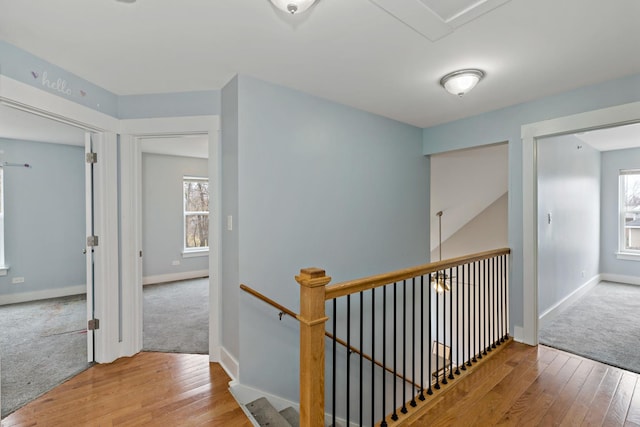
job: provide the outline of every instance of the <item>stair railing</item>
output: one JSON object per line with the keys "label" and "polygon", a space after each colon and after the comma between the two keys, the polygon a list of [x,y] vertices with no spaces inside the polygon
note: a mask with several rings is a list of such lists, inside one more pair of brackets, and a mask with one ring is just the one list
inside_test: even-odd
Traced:
{"label": "stair railing", "polygon": [[[240,284],[240,289],[250,294],[260,300],[270,305],[278,310],[280,318],[281,320],[283,315],[286,315],[296,320],[300,321],[299,315],[291,310],[256,290],[244,284]],[[350,352],[359,355],[363,358],[379,367],[385,369],[388,373],[394,373],[390,368],[383,365],[380,361],[373,359],[370,355],[363,353],[357,348],[349,344],[342,339],[333,335],[331,332],[325,331],[324,333],[326,337],[349,349]],[[408,379],[403,377],[399,374],[397,374],[398,378],[402,380],[411,382],[416,387],[420,387]]]}
{"label": "stair railing", "polygon": [[[511,251],[507,248],[432,263],[327,286],[331,280],[321,268],[303,268],[295,279],[300,285],[300,383],[300,425],[304,427],[325,426],[325,411],[331,415],[331,425],[337,425],[338,412],[347,425],[355,421],[362,425],[400,425],[410,419],[431,395],[440,390],[508,339],[508,256]],[[329,319],[325,309],[327,301],[331,317],[332,340],[329,368],[331,379],[330,406],[325,409],[325,325]],[[378,365],[373,363],[366,367],[362,355],[352,362],[352,352],[338,355],[336,334],[341,329],[347,349],[353,341],[374,360],[379,357],[385,370],[377,369]],[[338,360],[344,365],[344,369],[338,367]],[[417,394],[412,388],[418,384]]]}

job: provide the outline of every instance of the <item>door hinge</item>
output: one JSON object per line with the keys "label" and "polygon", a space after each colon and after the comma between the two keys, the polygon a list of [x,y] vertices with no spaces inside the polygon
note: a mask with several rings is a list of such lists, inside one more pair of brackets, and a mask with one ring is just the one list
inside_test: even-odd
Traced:
{"label": "door hinge", "polygon": [[87,246],[90,247],[94,247],[98,246],[99,240],[98,236],[97,236],[93,235],[95,236],[88,236],[87,239]]}
{"label": "door hinge", "polygon": [[97,153],[93,152],[90,152],[86,153],[86,163],[91,163],[89,164],[97,163]]}
{"label": "door hinge", "polygon": [[100,329],[99,328],[99,319],[89,319],[88,322],[87,330],[91,331]]}

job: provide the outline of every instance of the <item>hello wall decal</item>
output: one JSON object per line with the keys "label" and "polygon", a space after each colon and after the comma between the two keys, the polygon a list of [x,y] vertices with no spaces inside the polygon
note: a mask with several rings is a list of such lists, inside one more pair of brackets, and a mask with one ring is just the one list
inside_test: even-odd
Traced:
{"label": "hello wall decal", "polygon": [[[31,76],[43,86],[47,88],[52,91],[71,97],[75,95],[75,91],[70,88],[67,81],[62,78],[57,78],[50,77],[47,71],[38,72],[40,71],[31,70]],[[87,92],[81,89],[77,93],[82,97],[86,97]]]}

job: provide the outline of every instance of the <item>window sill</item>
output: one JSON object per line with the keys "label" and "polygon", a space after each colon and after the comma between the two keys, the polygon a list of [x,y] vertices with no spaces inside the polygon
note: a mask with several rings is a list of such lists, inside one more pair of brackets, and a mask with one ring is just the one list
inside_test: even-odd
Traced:
{"label": "window sill", "polygon": [[0,276],[6,276],[8,271],[10,267],[9,265],[3,265],[5,266],[0,266]]}
{"label": "window sill", "polygon": [[204,257],[209,255],[209,249],[207,248],[208,249],[198,250],[184,251],[182,252],[182,256],[183,258]]}
{"label": "window sill", "polygon": [[640,261],[640,253],[622,252],[616,252],[616,255],[617,259],[623,260]]}

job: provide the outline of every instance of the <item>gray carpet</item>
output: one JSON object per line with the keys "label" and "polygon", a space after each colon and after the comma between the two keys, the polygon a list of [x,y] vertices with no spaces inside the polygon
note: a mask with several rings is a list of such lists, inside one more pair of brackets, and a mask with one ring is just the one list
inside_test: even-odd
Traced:
{"label": "gray carpet", "polygon": [[640,373],[640,286],[605,282],[601,282],[578,300],[574,304],[539,331],[539,339],[540,343],[630,371]]}
{"label": "gray carpet", "polygon": [[198,279],[144,286],[143,329],[143,350],[150,351],[209,354],[209,306],[208,302],[209,288],[209,278]]}
{"label": "gray carpet", "polygon": [[87,357],[86,320],[86,304],[84,294],[68,297],[4,306],[0,306],[0,342],[2,406],[1,411],[3,417],[71,377],[88,368]]}

